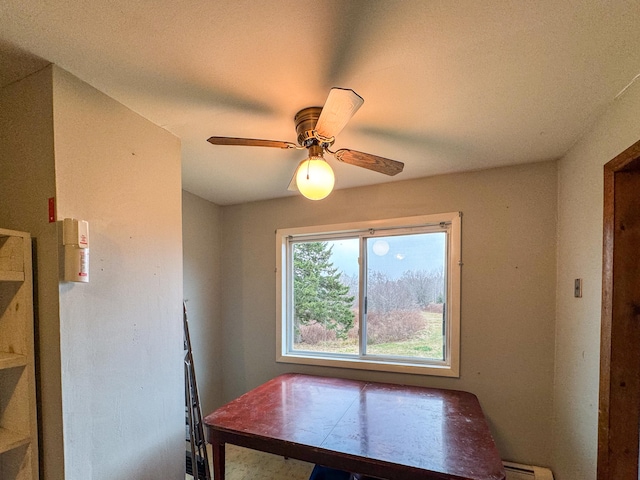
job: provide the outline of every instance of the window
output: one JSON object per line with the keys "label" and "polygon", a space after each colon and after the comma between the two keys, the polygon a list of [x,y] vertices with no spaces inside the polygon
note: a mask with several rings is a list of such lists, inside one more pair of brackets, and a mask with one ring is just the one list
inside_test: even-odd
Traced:
{"label": "window", "polygon": [[278,308],[277,361],[283,362],[458,377],[459,371],[460,272],[461,213],[451,213],[327,226],[284,229],[277,230],[277,300]]}

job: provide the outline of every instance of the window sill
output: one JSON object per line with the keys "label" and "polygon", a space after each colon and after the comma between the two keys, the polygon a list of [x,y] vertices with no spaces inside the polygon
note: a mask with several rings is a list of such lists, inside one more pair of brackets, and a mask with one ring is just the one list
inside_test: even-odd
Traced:
{"label": "window sill", "polygon": [[322,366],[363,370],[412,374],[459,378],[459,369],[450,365],[441,365],[427,364],[386,362],[381,360],[364,360],[360,358],[343,358],[339,359],[305,354],[287,354],[277,356],[276,361],[279,363],[289,363],[305,365]]}

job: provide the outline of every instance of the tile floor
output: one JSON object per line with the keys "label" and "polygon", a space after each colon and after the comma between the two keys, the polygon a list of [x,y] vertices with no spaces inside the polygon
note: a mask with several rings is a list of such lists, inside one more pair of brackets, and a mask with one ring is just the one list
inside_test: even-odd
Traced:
{"label": "tile floor", "polygon": [[[226,465],[225,480],[308,480],[314,465],[294,459],[289,459],[233,445],[226,444]],[[212,463],[212,453],[208,445],[209,462]],[[192,480],[191,475],[186,475],[186,480]]]}

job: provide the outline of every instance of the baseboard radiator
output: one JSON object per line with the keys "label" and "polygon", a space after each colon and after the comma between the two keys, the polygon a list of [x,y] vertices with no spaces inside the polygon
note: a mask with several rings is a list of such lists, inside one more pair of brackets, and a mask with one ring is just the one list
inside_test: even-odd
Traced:
{"label": "baseboard radiator", "polygon": [[553,475],[550,469],[542,467],[520,464],[512,462],[504,461],[503,462],[506,473],[506,480],[553,480]]}

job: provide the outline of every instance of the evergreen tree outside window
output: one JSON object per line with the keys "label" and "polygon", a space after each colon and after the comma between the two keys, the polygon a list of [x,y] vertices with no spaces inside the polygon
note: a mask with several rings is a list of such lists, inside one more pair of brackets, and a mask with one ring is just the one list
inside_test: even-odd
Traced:
{"label": "evergreen tree outside window", "polygon": [[354,313],[351,308],[355,297],[349,295],[349,286],[342,283],[340,278],[341,274],[331,261],[331,255],[333,247],[329,242],[302,242],[294,244],[293,248],[294,278],[294,312],[296,336],[300,337],[300,327],[311,326],[317,324],[333,334],[340,339],[346,339],[349,331],[354,327]]}

